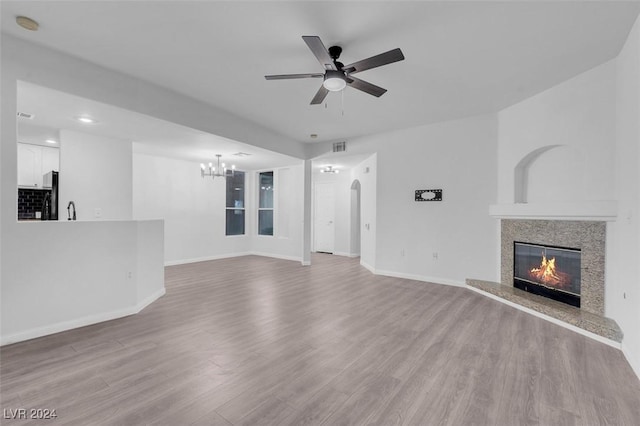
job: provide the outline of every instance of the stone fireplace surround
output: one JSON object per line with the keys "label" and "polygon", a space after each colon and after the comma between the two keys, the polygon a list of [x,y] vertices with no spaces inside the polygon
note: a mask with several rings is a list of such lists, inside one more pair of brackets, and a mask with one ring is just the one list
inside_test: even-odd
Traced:
{"label": "stone fireplace surround", "polygon": [[536,244],[540,244],[581,249],[581,309],[604,317],[605,250],[606,230],[606,222],[586,221],[534,220],[521,220],[501,219],[501,285],[513,286],[514,271],[513,246],[514,241]]}
{"label": "stone fireplace surround", "polygon": [[[516,219],[501,218],[501,283],[494,283],[467,278],[467,283],[471,288],[537,312],[570,325],[616,342],[621,342],[622,334],[616,323],[604,316],[606,222],[580,220]],[[513,241],[576,248],[581,249],[581,309],[540,296],[523,291],[513,287]]]}

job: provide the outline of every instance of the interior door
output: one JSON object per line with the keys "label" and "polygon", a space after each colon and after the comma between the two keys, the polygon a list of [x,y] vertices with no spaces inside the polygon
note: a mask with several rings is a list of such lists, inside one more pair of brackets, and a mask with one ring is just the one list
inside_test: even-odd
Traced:
{"label": "interior door", "polygon": [[334,223],[335,208],[334,195],[334,188],[333,184],[321,183],[315,184],[315,198],[314,203],[315,207],[314,222],[314,239],[315,243],[314,251],[321,252],[334,253],[334,247],[335,232]]}

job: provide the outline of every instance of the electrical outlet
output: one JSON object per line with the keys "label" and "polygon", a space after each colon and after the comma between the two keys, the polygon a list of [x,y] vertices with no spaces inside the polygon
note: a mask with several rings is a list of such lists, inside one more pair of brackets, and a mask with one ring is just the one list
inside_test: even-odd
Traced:
{"label": "electrical outlet", "polygon": [[128,279],[132,279],[132,272],[130,271],[128,272],[127,273],[127,277]]}
{"label": "electrical outlet", "polygon": [[102,216],[102,209],[100,208],[94,208],[94,217],[97,218],[101,218]]}
{"label": "electrical outlet", "polygon": [[433,252],[432,257],[433,255],[433,260],[436,261],[438,260],[438,252]]}

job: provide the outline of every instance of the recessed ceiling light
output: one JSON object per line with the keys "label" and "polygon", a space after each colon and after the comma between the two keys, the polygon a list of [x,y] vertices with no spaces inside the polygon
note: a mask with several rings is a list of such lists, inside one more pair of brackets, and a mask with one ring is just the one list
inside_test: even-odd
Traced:
{"label": "recessed ceiling light", "polygon": [[17,16],[16,19],[16,23],[21,27],[27,30],[32,31],[37,31],[39,27],[39,24],[34,20],[30,18],[23,16]]}
{"label": "recessed ceiling light", "polygon": [[80,122],[86,124],[94,124],[98,121],[88,116],[79,116],[75,117],[75,119]]}
{"label": "recessed ceiling light", "polygon": [[316,134],[310,134],[310,138],[315,139],[319,136]]}
{"label": "recessed ceiling light", "polygon": [[55,144],[58,142],[55,140],[51,139],[47,139],[46,142],[50,144]]}

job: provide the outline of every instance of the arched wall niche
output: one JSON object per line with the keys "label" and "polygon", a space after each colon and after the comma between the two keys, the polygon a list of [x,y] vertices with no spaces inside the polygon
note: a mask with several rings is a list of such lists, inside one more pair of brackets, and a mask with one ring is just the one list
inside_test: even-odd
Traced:
{"label": "arched wall niche", "polygon": [[574,147],[567,145],[550,145],[534,149],[519,161],[514,170],[514,203],[569,202],[580,201],[584,200],[584,161],[582,153]]}

